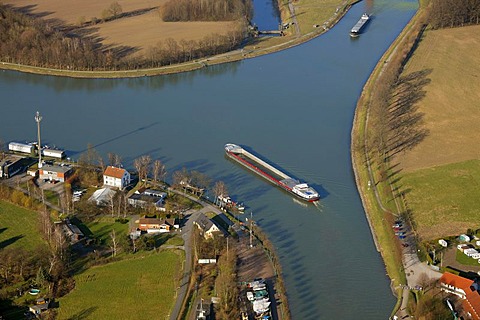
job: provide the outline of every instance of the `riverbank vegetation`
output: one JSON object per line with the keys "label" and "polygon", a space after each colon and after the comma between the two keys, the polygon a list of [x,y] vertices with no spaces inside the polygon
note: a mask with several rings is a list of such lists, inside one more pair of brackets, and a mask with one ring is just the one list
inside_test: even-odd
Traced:
{"label": "riverbank vegetation", "polygon": [[[242,42],[246,35],[246,22],[240,19],[227,26],[222,23],[221,29],[205,33],[200,37],[197,31],[195,37],[189,39],[185,35],[168,37],[162,39],[145,47],[142,54],[135,54],[139,49],[135,46],[112,44],[106,43],[98,37],[89,35],[93,31],[88,28],[98,22],[85,22],[85,27],[75,28],[70,26],[56,25],[15,9],[11,6],[0,4],[0,30],[6,30],[0,33],[0,60],[7,63],[74,71],[78,70],[87,71],[127,70],[131,69],[159,67],[193,60],[201,57],[213,55],[232,50]],[[201,29],[201,25],[196,26]],[[130,29],[128,34],[132,33]]]}
{"label": "riverbank vegetation", "polygon": [[[1,10],[14,11],[22,15],[22,19],[33,19],[33,26],[28,32],[40,33],[40,38],[51,38],[52,42],[45,42],[46,48],[36,50],[39,56],[29,56],[27,47],[9,54],[0,55],[0,67],[26,72],[75,77],[95,78],[136,77],[189,71],[215,64],[231,62],[279,51],[302,43],[325,32],[337,22],[355,0],[317,0],[281,1],[277,2],[282,21],[288,28],[284,30],[284,36],[249,38],[246,42],[248,21],[251,13],[251,4],[245,1],[238,2],[226,1],[223,6],[206,6],[208,13],[200,14],[194,8],[196,2],[192,2],[190,13],[185,17],[175,19],[199,19],[203,21],[186,21],[168,22],[161,20],[166,0],[156,0],[152,2],[142,0],[114,2],[108,5],[92,0],[85,0],[77,7],[54,1],[8,0]],[[205,21],[210,13],[217,18],[234,19],[241,11],[247,13],[239,19],[219,21]],[[13,48],[20,34],[6,42],[0,42],[0,53],[2,47]],[[55,36],[45,35],[36,29],[36,25],[43,23]],[[81,51],[89,59],[72,59]],[[52,59],[45,61],[42,55],[51,55]],[[68,52],[67,56],[60,55],[59,51]],[[22,58],[22,52],[27,53],[27,58]],[[175,2],[177,6],[185,2]],[[243,50],[233,50],[241,46]],[[57,42],[52,40],[63,39]]]}
{"label": "riverbank vegetation", "polygon": [[[430,1],[429,26],[422,36],[421,40],[405,66],[401,76],[410,76],[422,71],[428,71],[428,83],[424,83],[422,97],[416,102],[415,107],[423,116],[424,126],[429,133],[419,144],[418,148],[397,154],[393,160],[398,164],[397,185],[405,200],[415,228],[421,240],[430,240],[464,233],[468,228],[477,229],[480,216],[478,197],[475,197],[476,185],[479,181],[478,170],[478,162],[480,155],[477,146],[480,135],[477,129],[480,123],[480,111],[477,106],[480,87],[477,77],[480,70],[477,62],[480,58],[480,37],[478,37],[479,26],[451,27],[480,22],[474,17],[480,8],[480,1],[458,1],[455,6],[441,16],[435,10],[443,6],[443,1]],[[438,21],[450,21],[447,25]]]}
{"label": "riverbank vegetation", "polygon": [[[452,229],[460,227],[456,232],[465,233],[467,221],[478,221],[478,198],[465,192],[478,184],[476,161],[465,161],[479,158],[475,144],[468,141],[471,134],[474,142],[479,140],[478,132],[471,129],[478,126],[478,110],[471,110],[478,100],[478,81],[474,80],[476,69],[478,34],[477,26],[442,30],[433,30],[441,26],[446,27],[476,23],[473,15],[456,16],[455,21],[444,19],[434,9],[441,1],[421,1],[422,7],[401,35],[383,57],[371,76],[357,105],[354,128],[352,132],[352,153],[358,187],[372,228],[390,277],[394,283],[405,277],[402,267],[401,249],[390,228],[392,217],[403,217],[413,228],[413,237],[418,240],[418,248],[425,249],[421,241],[441,234],[449,235]],[[434,300],[418,301],[417,312]],[[448,167],[432,167],[454,162],[462,162]],[[456,6],[466,5],[468,1],[457,1]],[[469,5],[479,6],[478,1],[470,1]],[[437,22],[449,20],[450,24]],[[456,12],[462,11],[459,7],[455,7]],[[427,256],[423,251],[418,256]],[[423,211],[420,215],[418,210],[423,207]],[[457,191],[463,194],[451,194]]]}

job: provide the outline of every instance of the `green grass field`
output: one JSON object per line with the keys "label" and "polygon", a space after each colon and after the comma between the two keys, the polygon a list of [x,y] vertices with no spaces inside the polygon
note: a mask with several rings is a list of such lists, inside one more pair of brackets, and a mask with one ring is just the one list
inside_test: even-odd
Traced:
{"label": "green grass field", "polygon": [[457,163],[415,171],[404,175],[400,183],[407,192],[406,198],[413,213],[413,217],[417,225],[417,230],[423,240],[428,240],[463,233],[469,228],[475,229],[479,228],[480,214],[480,160],[471,160],[465,162]]}
{"label": "green grass field", "polygon": [[477,259],[472,259],[474,258],[469,257],[463,253],[459,250],[457,250],[456,253],[456,261],[462,264],[463,265],[467,265],[479,267],[480,265]]}
{"label": "green grass field", "polygon": [[123,319],[168,319],[171,310],[175,302],[176,290],[184,256],[182,251],[163,251],[159,253],[129,256],[124,260],[91,268],[79,275],[75,276],[76,287],[71,293],[59,299],[58,319],[112,319],[116,320]]}
{"label": "green grass field", "polygon": [[71,221],[75,224],[80,228],[85,235],[93,238],[97,239],[99,244],[104,244],[109,241],[112,230],[114,230],[118,236],[122,235],[126,235],[128,231],[128,223],[124,223],[116,222],[116,218],[106,217],[101,217],[91,222],[83,223],[78,220],[74,219]]}
{"label": "green grass field", "polygon": [[0,201],[0,250],[7,247],[23,247],[27,249],[33,249],[46,243],[42,238],[38,226],[38,213],[30,210],[19,207],[4,201]]}

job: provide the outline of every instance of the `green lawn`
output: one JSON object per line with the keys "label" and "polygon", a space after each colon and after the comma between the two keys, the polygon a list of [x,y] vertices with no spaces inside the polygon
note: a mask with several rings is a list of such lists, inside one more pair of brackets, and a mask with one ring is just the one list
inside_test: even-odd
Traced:
{"label": "green lawn", "polygon": [[478,259],[474,259],[466,255],[459,250],[456,250],[456,261],[463,265],[467,265],[479,267],[480,265],[478,262]]}
{"label": "green lawn", "polygon": [[38,221],[39,217],[37,212],[22,208],[9,203],[8,202],[0,201],[0,250],[7,247],[23,247],[27,249],[33,249],[41,245],[45,244],[45,242],[42,238],[39,230]]}
{"label": "green lawn", "polygon": [[118,236],[122,235],[126,235],[128,231],[128,222],[124,223],[116,222],[116,218],[106,217],[102,217],[90,222],[84,224],[77,220],[72,220],[72,222],[78,226],[86,236],[96,238],[99,244],[104,244],[109,241],[112,230],[114,230]]}
{"label": "green lawn", "polygon": [[435,239],[451,235],[457,235],[465,232],[468,228],[475,229],[480,228],[480,160],[471,160],[463,162],[419,170],[412,173],[405,174],[400,181],[407,193],[406,197],[409,205],[413,212],[413,217],[418,227],[418,231],[424,240]]}
{"label": "green lawn", "polygon": [[122,319],[167,319],[174,304],[184,254],[180,251],[163,251],[159,253],[129,256],[124,260],[101,266],[94,267],[75,277],[76,287],[71,293],[59,299],[58,319],[112,319],[117,320]]}

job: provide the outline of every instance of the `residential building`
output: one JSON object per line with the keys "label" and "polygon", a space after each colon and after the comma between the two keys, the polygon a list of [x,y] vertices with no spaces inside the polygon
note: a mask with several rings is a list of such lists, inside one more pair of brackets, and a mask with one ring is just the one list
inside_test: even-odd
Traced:
{"label": "residential building", "polygon": [[174,227],[175,229],[176,224],[175,223],[175,219],[167,219],[147,218],[142,218],[138,220],[138,229],[145,232],[150,233],[166,233],[172,231]]}
{"label": "residential building", "polygon": [[196,220],[192,223],[198,227],[205,238],[213,238],[215,234],[219,234],[224,235],[224,230],[218,226],[210,219],[206,216],[204,214],[200,213]]}
{"label": "residential building", "polygon": [[165,211],[165,199],[167,195],[165,192],[150,189],[146,189],[141,192],[137,191],[128,198],[128,203],[134,207],[146,208],[150,206],[154,206],[157,210],[161,211]]}
{"label": "residential building", "polygon": [[68,178],[73,172],[72,168],[68,166],[62,166],[46,164],[39,169],[39,178],[45,180],[55,181],[60,182],[65,182]]}
{"label": "residential building", "polygon": [[445,272],[440,279],[441,290],[452,294],[456,295],[462,299],[462,304],[465,315],[468,319],[480,320],[480,292],[478,291],[479,285],[474,281],[451,273]]}
{"label": "residential building", "polygon": [[104,185],[106,186],[110,186],[118,188],[122,190],[123,189],[128,185],[130,184],[131,178],[130,173],[126,170],[122,168],[112,167],[114,166],[108,166],[105,171],[103,175],[104,181]]}

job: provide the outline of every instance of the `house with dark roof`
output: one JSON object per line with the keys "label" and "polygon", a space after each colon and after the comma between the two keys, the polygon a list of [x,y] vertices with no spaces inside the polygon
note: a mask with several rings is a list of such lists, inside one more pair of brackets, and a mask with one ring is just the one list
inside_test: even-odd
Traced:
{"label": "house with dark roof", "polygon": [[215,234],[219,234],[223,236],[225,235],[224,230],[220,227],[212,220],[210,219],[202,213],[201,212],[194,222],[192,223],[198,227],[205,238],[213,238]]}
{"label": "house with dark roof", "polygon": [[149,207],[154,206],[156,210],[165,211],[165,198],[167,197],[167,193],[155,190],[149,189],[137,191],[128,198],[128,203],[134,207],[138,207],[145,208]]}
{"label": "house with dark roof", "polygon": [[462,306],[466,316],[469,319],[480,320],[480,295],[478,283],[474,281],[451,273],[445,272],[440,279],[441,290],[446,292],[452,294],[456,295],[462,299]]}
{"label": "house with dark roof", "polygon": [[104,185],[118,188],[122,190],[123,189],[128,185],[130,184],[131,178],[130,173],[126,170],[122,168],[112,167],[114,166],[108,166],[105,170],[103,174]]}

